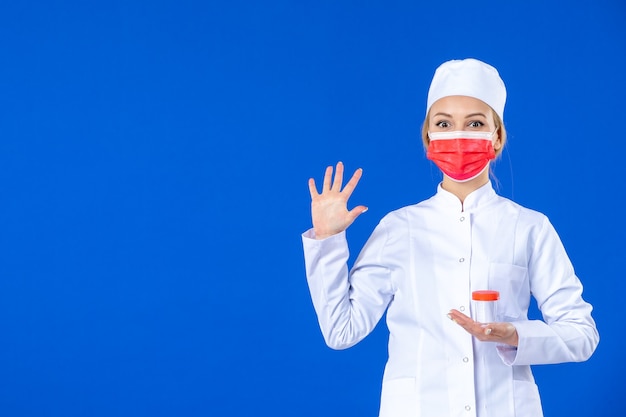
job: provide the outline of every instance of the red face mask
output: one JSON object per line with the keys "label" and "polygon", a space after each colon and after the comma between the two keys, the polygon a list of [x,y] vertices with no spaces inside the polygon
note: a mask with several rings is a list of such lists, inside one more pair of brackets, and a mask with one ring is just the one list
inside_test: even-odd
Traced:
{"label": "red face mask", "polygon": [[495,152],[492,141],[494,132],[453,131],[451,132],[429,132],[428,134],[430,141],[427,151],[427,158],[432,161],[449,177],[458,182],[463,182],[468,181],[480,175],[487,166],[489,161],[495,159]]}

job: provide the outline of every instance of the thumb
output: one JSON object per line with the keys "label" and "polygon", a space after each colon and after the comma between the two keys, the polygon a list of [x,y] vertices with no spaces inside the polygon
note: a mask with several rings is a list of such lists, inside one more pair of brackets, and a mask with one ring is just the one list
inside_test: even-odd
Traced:
{"label": "thumb", "polygon": [[368,210],[368,207],[361,205],[356,207],[349,211],[349,218],[353,221],[360,215],[364,213]]}

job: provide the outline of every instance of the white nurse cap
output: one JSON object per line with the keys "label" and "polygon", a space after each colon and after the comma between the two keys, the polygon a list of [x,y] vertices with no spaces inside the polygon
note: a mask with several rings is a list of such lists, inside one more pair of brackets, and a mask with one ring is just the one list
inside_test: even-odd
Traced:
{"label": "white nurse cap", "polygon": [[429,89],[427,101],[427,113],[434,102],[444,97],[456,95],[467,96],[479,99],[489,105],[499,116],[503,121],[503,115],[506,98],[506,88],[496,69],[490,65],[475,59],[469,59],[447,61],[437,68],[434,75]]}

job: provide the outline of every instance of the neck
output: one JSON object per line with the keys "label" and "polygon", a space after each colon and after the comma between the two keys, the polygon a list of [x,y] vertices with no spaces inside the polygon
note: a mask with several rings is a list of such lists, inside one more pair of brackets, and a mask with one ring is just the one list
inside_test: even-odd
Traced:
{"label": "neck", "polygon": [[489,169],[485,169],[478,177],[466,182],[457,182],[445,175],[444,175],[442,183],[442,188],[447,191],[455,195],[460,201],[463,204],[467,196],[476,190],[489,182]]}

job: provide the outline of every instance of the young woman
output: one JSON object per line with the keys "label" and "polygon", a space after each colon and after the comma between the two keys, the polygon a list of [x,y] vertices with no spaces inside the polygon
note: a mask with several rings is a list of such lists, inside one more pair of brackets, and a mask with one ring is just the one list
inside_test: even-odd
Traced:
{"label": "young woman", "polygon": [[[436,70],[429,90],[423,135],[428,157],[443,171],[443,178],[433,198],[392,212],[380,221],[349,272],[347,262],[349,254],[345,230],[367,207],[358,206],[348,211],[347,202],[363,173],[359,168],[342,190],[343,164],[327,168],[320,194],[313,179],[309,179],[313,228],[303,234],[306,271],[312,299],[326,343],[334,349],[348,348],[370,334],[386,310],[389,333],[389,356],[383,377],[380,417],[492,416],[541,417],[541,402],[529,365],[582,361],[588,359],[600,341],[591,313],[593,307],[582,299],[582,286],[554,228],[543,214],[523,207],[494,193],[489,177],[489,164],[502,150],[507,138],[502,120],[507,91],[496,69],[476,59],[447,61]],[[499,291],[498,321],[480,324],[471,318],[471,292],[486,289]],[[526,318],[532,294],[543,315],[543,321]]]}

